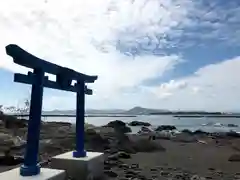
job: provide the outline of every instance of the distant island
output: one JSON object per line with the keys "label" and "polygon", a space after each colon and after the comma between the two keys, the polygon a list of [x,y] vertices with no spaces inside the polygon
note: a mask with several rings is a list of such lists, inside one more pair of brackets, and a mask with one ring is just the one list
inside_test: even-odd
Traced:
{"label": "distant island", "polygon": [[[140,115],[172,115],[175,117],[240,117],[240,113],[234,113],[218,112],[198,111],[172,111],[164,109],[155,109],[145,108],[138,106],[128,110],[118,109],[107,109],[103,110],[95,109],[87,109],[85,113],[86,113],[86,116],[91,117],[134,117]],[[42,116],[68,116],[70,117],[75,116],[76,112],[75,110],[53,110],[51,111],[44,111],[42,112]],[[28,115],[26,114],[16,114],[22,116]]]}
{"label": "distant island", "polygon": [[[104,114],[113,115],[177,115],[181,116],[188,115],[193,115],[191,116],[200,115],[240,115],[240,113],[234,113],[218,112],[198,111],[172,111],[165,109],[155,109],[145,108],[138,106],[128,110],[118,109],[109,109],[105,110],[91,109],[87,109],[86,112],[87,115],[100,115]],[[55,110],[51,111],[43,111],[42,115],[47,115],[51,114],[52,115],[56,114],[71,115],[75,115],[75,110]]]}

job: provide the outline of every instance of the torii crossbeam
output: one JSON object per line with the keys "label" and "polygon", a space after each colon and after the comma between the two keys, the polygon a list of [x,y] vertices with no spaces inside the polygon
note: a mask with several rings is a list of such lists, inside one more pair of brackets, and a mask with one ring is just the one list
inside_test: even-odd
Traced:
{"label": "torii crossbeam", "polygon": [[[86,157],[86,152],[84,149],[84,129],[85,107],[85,94],[92,95],[92,90],[87,88],[86,83],[94,83],[98,76],[91,76],[80,73],[68,68],[63,67],[46,61],[36,57],[33,55],[27,52],[18,46],[13,44],[9,44],[11,45],[6,46],[6,53],[13,58],[14,63],[23,66],[33,69],[33,72],[28,72],[28,75],[21,74],[17,73],[14,74],[14,82],[24,83],[27,84],[31,84],[32,86],[30,109],[28,126],[28,130],[26,150],[24,159],[24,163],[20,169],[20,174],[23,176],[29,176],[36,175],[40,173],[40,167],[38,163],[38,153],[40,132],[41,116],[42,109],[43,91],[44,87],[61,90],[67,91],[76,92],[77,96],[76,97],[77,101],[76,106],[76,149],[73,153],[74,157]],[[56,81],[49,80],[45,73],[56,75]],[[72,85],[72,80],[76,80],[76,84]]]}

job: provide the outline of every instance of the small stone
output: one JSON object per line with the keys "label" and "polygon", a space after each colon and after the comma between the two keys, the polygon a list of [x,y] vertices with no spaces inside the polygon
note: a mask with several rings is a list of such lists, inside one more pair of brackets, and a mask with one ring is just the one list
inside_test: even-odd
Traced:
{"label": "small stone", "polygon": [[110,155],[106,158],[109,160],[118,160],[118,154],[113,154],[111,155]]}
{"label": "small stone", "polygon": [[216,174],[221,175],[224,173],[220,170],[216,170],[216,172],[215,170]]}
{"label": "small stone", "polygon": [[160,174],[162,176],[168,176],[170,173],[166,171],[161,171]]}
{"label": "small stone", "polygon": [[150,171],[153,171],[151,172],[156,171],[158,170],[155,168],[151,168]]}
{"label": "small stone", "polygon": [[211,167],[207,169],[210,169],[208,170],[214,171],[216,169]]}
{"label": "small stone", "polygon": [[213,179],[213,177],[209,176],[207,176],[206,179]]}
{"label": "small stone", "polygon": [[197,175],[193,175],[190,179],[191,180],[206,180],[206,178],[205,177],[201,177]]}
{"label": "small stone", "polygon": [[109,166],[104,166],[104,170],[110,170],[112,168]]}
{"label": "small stone", "polygon": [[132,164],[130,167],[133,169],[139,168],[139,165],[137,164]]}
{"label": "small stone", "polygon": [[117,177],[118,175],[118,174],[111,170],[104,170],[104,173],[110,177]]}
{"label": "small stone", "polygon": [[184,174],[180,173],[179,173],[175,175],[174,174],[174,178],[179,179],[184,179]]}
{"label": "small stone", "polygon": [[125,152],[118,152],[118,157],[120,158],[127,159],[131,158],[131,155]]}
{"label": "small stone", "polygon": [[132,175],[137,175],[139,173],[136,171],[132,170],[128,170],[124,172],[127,174]]}
{"label": "small stone", "polygon": [[130,167],[126,164],[119,164],[118,168],[119,166],[119,168],[128,169]]}
{"label": "small stone", "polygon": [[240,180],[240,175],[235,175],[234,178],[238,180],[239,178]]}

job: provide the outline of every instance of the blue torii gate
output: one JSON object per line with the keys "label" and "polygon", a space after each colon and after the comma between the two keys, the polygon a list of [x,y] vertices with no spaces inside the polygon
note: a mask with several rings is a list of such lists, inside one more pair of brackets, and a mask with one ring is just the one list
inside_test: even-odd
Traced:
{"label": "blue torii gate", "polygon": [[[86,157],[86,152],[84,149],[84,128],[85,106],[85,94],[92,95],[92,90],[86,87],[85,83],[94,83],[98,76],[92,76],[86,75],[64,67],[59,66],[36,57],[14,44],[9,44],[11,45],[6,46],[6,53],[13,58],[14,63],[29,68],[33,69],[33,72],[28,72],[28,75],[21,74],[17,73],[14,74],[14,82],[24,83],[33,85],[32,86],[30,109],[28,127],[27,141],[26,150],[24,158],[24,163],[20,169],[20,174],[23,176],[29,176],[36,175],[40,173],[40,167],[38,163],[38,157],[39,141],[40,133],[41,115],[42,109],[43,87],[62,90],[67,91],[76,92],[77,96],[76,97],[77,101],[76,106],[76,149],[73,153],[73,157]],[[56,75],[56,81],[49,80],[45,73]],[[73,80],[77,80],[76,81],[75,85],[71,85]]]}

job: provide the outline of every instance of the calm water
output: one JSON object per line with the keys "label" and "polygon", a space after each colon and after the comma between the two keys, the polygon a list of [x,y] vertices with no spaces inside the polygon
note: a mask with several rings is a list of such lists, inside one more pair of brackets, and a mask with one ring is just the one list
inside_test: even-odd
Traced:
{"label": "calm water", "polygon": [[[233,130],[237,132],[240,132],[240,118],[176,118],[170,115],[156,115],[152,116],[148,116],[126,117],[115,117],[117,118],[111,117],[86,117],[85,120],[87,123],[92,124],[96,126],[100,126],[105,125],[109,122],[115,120],[120,120],[127,123],[135,120],[148,122],[152,124],[154,128],[155,127],[159,125],[174,125],[180,130],[184,129],[188,129],[193,131],[199,129],[209,132],[211,132],[228,131]],[[46,117],[42,120],[47,121],[57,121],[75,123],[75,118],[73,117]],[[234,124],[239,126],[237,127],[227,127],[227,124]],[[140,128],[138,127],[134,127],[132,128],[133,132],[137,132]]]}

